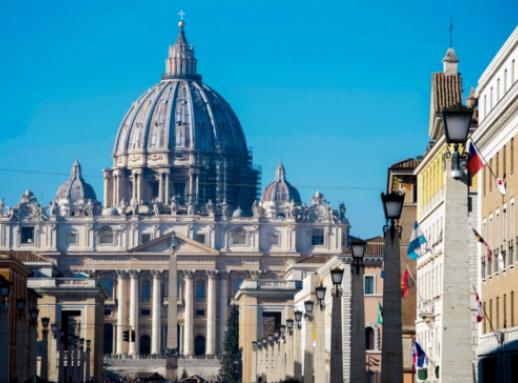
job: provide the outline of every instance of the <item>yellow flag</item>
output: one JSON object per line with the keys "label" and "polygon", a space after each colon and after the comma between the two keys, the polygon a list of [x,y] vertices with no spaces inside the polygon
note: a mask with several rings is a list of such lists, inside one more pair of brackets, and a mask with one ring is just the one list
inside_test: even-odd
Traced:
{"label": "yellow flag", "polygon": [[316,348],[317,342],[317,327],[315,323],[313,323],[312,340],[312,345],[315,349]]}

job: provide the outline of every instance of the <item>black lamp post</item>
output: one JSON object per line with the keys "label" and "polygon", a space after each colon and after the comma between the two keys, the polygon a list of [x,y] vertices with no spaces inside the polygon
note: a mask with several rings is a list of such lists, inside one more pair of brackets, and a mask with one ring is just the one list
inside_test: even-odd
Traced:
{"label": "black lamp post", "polygon": [[313,309],[314,307],[314,302],[311,300],[307,300],[304,302],[305,312],[304,317],[309,320],[312,320]]}
{"label": "black lamp post", "polygon": [[325,300],[326,287],[324,287],[321,283],[321,285],[316,287],[315,290],[317,300],[319,304],[321,310],[323,310],[325,306],[324,300]]}
{"label": "black lamp post", "polygon": [[287,319],[286,322],[286,329],[288,330],[288,334],[290,334],[291,336],[294,326],[294,320],[292,319]]}
{"label": "black lamp post", "polygon": [[446,142],[448,144],[453,144],[454,148],[452,156],[451,174],[453,178],[461,178],[463,174],[461,167],[461,160],[465,159],[468,156],[464,150],[461,154],[459,151],[459,146],[460,144],[464,145],[466,143],[470,127],[473,114],[473,109],[461,105],[457,105],[443,110],[442,113],[444,125]]}
{"label": "black lamp post", "polygon": [[50,321],[50,317],[41,318],[42,327],[43,349],[41,363],[41,370],[40,376],[43,380],[47,380],[48,378],[48,329]]}
{"label": "black lamp post", "polygon": [[283,340],[285,339],[286,327],[286,325],[281,325],[280,328],[280,335]]}
{"label": "black lamp post", "polygon": [[301,328],[301,323],[303,315],[303,312],[299,310],[295,310],[297,311],[294,311],[294,317],[296,322],[299,329]]}
{"label": "black lamp post", "polygon": [[382,383],[396,383],[402,381],[402,365],[403,361],[402,350],[402,322],[401,315],[400,240],[401,228],[399,225],[399,220],[402,212],[405,196],[403,192],[392,192],[387,194],[383,193],[381,195],[385,217],[387,223],[384,227],[384,239],[385,243],[384,252],[384,264],[383,307],[382,360]]}
{"label": "black lamp post", "polygon": [[351,240],[351,248],[353,260],[353,265],[355,266],[356,274],[359,275],[359,271],[360,267],[364,267],[364,265],[363,261],[365,253],[366,245],[366,241],[356,238]]}

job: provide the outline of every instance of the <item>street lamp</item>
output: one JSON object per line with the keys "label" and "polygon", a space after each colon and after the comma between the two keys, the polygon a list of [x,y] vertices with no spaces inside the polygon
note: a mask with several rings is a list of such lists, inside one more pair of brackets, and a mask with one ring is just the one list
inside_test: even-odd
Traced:
{"label": "street lamp", "polygon": [[304,317],[309,320],[312,320],[312,315],[314,306],[314,302],[311,300],[307,300],[304,302],[305,312]]}
{"label": "street lamp", "polygon": [[[462,177],[463,173],[461,166],[461,159],[465,159],[467,156],[466,152],[459,153],[459,144],[465,144],[469,133],[473,112],[472,108],[465,107],[462,105],[457,105],[452,107],[444,109],[442,113],[444,125],[446,142],[448,144],[453,144],[454,148],[452,156],[451,173],[452,177],[458,179]],[[446,156],[450,155],[449,151],[447,151]]]}
{"label": "street lamp", "polygon": [[288,331],[289,334],[291,334],[293,330],[294,324],[294,320],[292,319],[287,319],[286,322],[286,327]]}
{"label": "street lamp", "polygon": [[37,319],[39,311],[39,310],[34,308],[29,311],[29,316],[31,323],[32,326],[35,326],[37,323]]}
{"label": "street lamp", "polygon": [[385,216],[387,223],[384,227],[384,259],[383,308],[382,357],[382,383],[396,383],[402,381],[402,365],[403,361],[402,350],[401,286],[400,269],[400,241],[401,227],[398,222],[401,216],[405,196],[403,192],[398,192],[382,193],[381,196]]}
{"label": "street lamp", "polygon": [[286,327],[286,325],[281,325],[280,328],[280,335],[283,340],[285,339]]}
{"label": "street lamp", "polygon": [[296,310],[294,313],[294,317],[296,322],[299,329],[301,328],[301,323],[303,315],[303,312],[299,310]]}
{"label": "street lamp", "polygon": [[356,270],[356,274],[359,275],[359,271],[360,267],[364,267],[363,261],[365,254],[366,245],[366,241],[356,238],[351,240],[351,248],[353,259],[353,266],[354,264]]}
{"label": "street lamp", "polygon": [[324,287],[321,283],[320,286],[316,287],[315,289],[317,300],[319,304],[321,310],[323,310],[325,306],[324,300],[325,300],[326,287]]}
{"label": "street lamp", "polygon": [[50,319],[49,317],[43,317],[42,319],[41,317],[41,322],[44,329],[47,330],[49,325]]}

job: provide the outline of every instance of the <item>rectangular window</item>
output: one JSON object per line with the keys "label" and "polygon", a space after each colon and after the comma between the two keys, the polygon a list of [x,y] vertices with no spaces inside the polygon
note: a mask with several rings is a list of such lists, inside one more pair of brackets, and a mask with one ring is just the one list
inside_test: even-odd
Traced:
{"label": "rectangular window", "polygon": [[[488,182],[489,188],[489,192],[493,191],[492,190],[492,181],[490,176]],[[490,168],[493,169],[493,158],[491,158],[489,162]]]}
{"label": "rectangular window", "polygon": [[[489,317],[490,327],[493,322],[493,301],[494,300],[490,299],[489,304]],[[491,329],[490,330],[491,332]]]}
{"label": "rectangular window", "polygon": [[281,238],[280,234],[276,233],[272,235],[271,240],[271,245],[278,246],[280,246],[281,242]]}
{"label": "rectangular window", "polygon": [[498,77],[497,82],[496,97],[497,101],[497,103],[500,98],[500,77],[499,79]]}
{"label": "rectangular window", "polygon": [[205,244],[206,238],[205,234],[201,233],[196,233],[194,237],[194,240],[202,244]]}
{"label": "rectangular window", "polygon": [[[487,327],[486,329],[487,324],[487,320],[485,316],[484,315],[483,322],[483,333],[486,333],[487,331]],[[484,313],[488,312],[486,310],[486,303],[484,300],[483,305],[483,309]]]}
{"label": "rectangular window", "polygon": [[485,268],[486,266],[485,257],[482,257],[481,260],[481,270],[482,278],[484,279],[486,275],[486,271]]}
{"label": "rectangular window", "polygon": [[499,158],[500,156],[500,152],[497,152],[495,156],[496,166],[496,176],[499,177],[500,177],[500,165],[499,167],[500,163]]}
{"label": "rectangular window", "polygon": [[514,316],[514,291],[511,291],[510,298],[510,326],[513,327],[514,327],[515,323]]}
{"label": "rectangular window", "polygon": [[514,170],[514,138],[511,138],[510,145],[510,174],[513,174]]}
{"label": "rectangular window", "polygon": [[21,243],[24,244],[33,244],[34,242],[34,227],[22,227],[21,230]]}
{"label": "rectangular window", "polygon": [[490,109],[494,108],[493,107],[493,87],[491,87],[490,90]]}
{"label": "rectangular window", "polygon": [[515,60],[513,59],[511,63],[511,87],[514,83],[514,79],[515,75],[514,77],[515,69]]}
{"label": "rectangular window", "polygon": [[483,186],[483,194],[485,197],[486,193],[486,185],[487,171],[485,167],[482,171],[483,173],[482,172]]}
{"label": "rectangular window", "polygon": [[502,162],[503,170],[503,175],[504,179],[506,176],[507,166],[506,145],[504,145],[503,148],[502,156],[503,156]]}
{"label": "rectangular window", "polygon": [[107,317],[111,316],[112,312],[112,310],[110,309],[105,309],[104,312],[104,316],[108,316]]}
{"label": "rectangular window", "polygon": [[507,328],[507,296],[505,293],[503,296],[503,328]]}
{"label": "rectangular window", "polygon": [[500,297],[496,297],[496,303],[495,312],[496,316],[495,329],[499,329],[500,327]]}
{"label": "rectangular window", "polygon": [[108,299],[111,299],[113,296],[113,281],[112,277],[108,276],[101,278],[101,285],[104,289],[107,295]]}
{"label": "rectangular window", "polygon": [[203,317],[205,315],[205,311],[202,309],[197,309],[195,313],[196,316],[199,317]]}
{"label": "rectangular window", "polygon": [[71,231],[66,234],[66,244],[70,244],[69,245],[78,243],[78,236],[76,231]]}
{"label": "rectangular window", "polygon": [[507,91],[507,69],[505,69],[504,72],[504,95]]}
{"label": "rectangular window", "polygon": [[505,245],[505,243],[508,237],[507,236],[507,209],[504,205],[502,212],[502,228],[501,226],[502,232],[502,241]]}
{"label": "rectangular window", "polygon": [[141,234],[141,244],[144,244],[150,241],[151,239],[151,234],[149,233],[145,233]]}
{"label": "rectangular window", "polygon": [[486,116],[488,112],[487,111],[487,95],[484,95],[484,117]]}
{"label": "rectangular window", "polygon": [[140,310],[141,317],[142,316],[149,316],[150,314],[150,309],[144,308]]}
{"label": "rectangular window", "polygon": [[315,246],[320,246],[324,245],[324,229],[318,228],[319,229],[314,229],[312,233],[312,245]]}
{"label": "rectangular window", "polygon": [[365,295],[370,295],[375,294],[375,281],[374,276],[365,276],[364,279],[364,291]]}

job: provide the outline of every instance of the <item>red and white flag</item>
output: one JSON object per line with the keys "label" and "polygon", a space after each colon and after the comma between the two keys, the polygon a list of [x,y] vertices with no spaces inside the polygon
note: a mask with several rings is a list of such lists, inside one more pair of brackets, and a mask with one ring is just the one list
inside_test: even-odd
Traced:
{"label": "red and white flag", "polygon": [[476,319],[477,317],[477,322],[481,322],[483,320],[484,316],[483,311],[482,304],[480,300],[479,296],[477,292],[475,292],[476,304],[477,314]]}
{"label": "red and white flag", "polygon": [[506,183],[504,179],[499,177],[496,179],[496,183],[497,189],[502,196],[505,196],[506,192]]}

